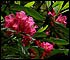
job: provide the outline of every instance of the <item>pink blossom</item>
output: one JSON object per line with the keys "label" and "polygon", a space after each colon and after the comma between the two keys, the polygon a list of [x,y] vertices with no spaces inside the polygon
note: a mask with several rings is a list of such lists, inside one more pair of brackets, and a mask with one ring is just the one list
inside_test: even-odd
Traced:
{"label": "pink blossom", "polygon": [[11,28],[13,24],[14,20],[14,14],[10,14],[9,16],[5,16],[5,24],[4,24],[6,28]]}
{"label": "pink blossom", "polygon": [[[61,13],[55,21],[60,23],[66,26],[67,22],[66,23],[67,17],[66,16],[62,16],[62,15]],[[50,14],[54,17],[56,15],[54,10],[50,11],[49,10],[48,15]]]}
{"label": "pink blossom", "polygon": [[17,33],[22,32],[27,33],[25,34],[30,34],[32,37],[36,32],[36,28],[38,28],[37,24],[36,26],[34,20],[32,17],[25,15],[27,14],[23,11],[19,11],[21,12],[16,12],[16,15],[12,14],[11,14],[7,16],[5,16],[5,24],[4,24],[6,28],[10,28],[14,30],[16,30]]}
{"label": "pink blossom", "polygon": [[46,50],[44,51],[51,51],[53,49],[53,45],[47,42],[42,42],[41,45],[42,48]]}
{"label": "pink blossom", "polygon": [[19,11],[21,12],[16,12],[16,18],[19,18],[23,20],[27,19],[27,16],[25,12],[23,11]]}
{"label": "pink blossom", "polygon": [[67,17],[66,16],[62,16],[62,14],[60,14],[56,20],[56,22],[58,22],[65,25],[66,27],[67,21],[66,23]]}
{"label": "pink blossom", "polygon": [[46,33],[46,35],[50,35],[50,31],[47,30]]}
{"label": "pink blossom", "polygon": [[50,14],[53,16],[57,15],[56,14],[53,8],[52,10],[48,12],[48,16]]}

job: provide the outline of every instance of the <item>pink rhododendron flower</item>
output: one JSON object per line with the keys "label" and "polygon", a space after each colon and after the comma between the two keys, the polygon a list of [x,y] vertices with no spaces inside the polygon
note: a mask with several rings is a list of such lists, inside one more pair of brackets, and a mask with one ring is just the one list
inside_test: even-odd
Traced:
{"label": "pink rhododendron flower", "polygon": [[41,56],[41,59],[45,59],[43,58],[51,52],[52,49],[53,51],[53,45],[47,42],[43,42],[40,44],[40,48],[41,46],[44,50]]}
{"label": "pink rhododendron flower", "polygon": [[[60,23],[66,26],[67,22],[66,23],[67,17],[66,16],[62,16],[62,15],[61,13],[55,21]],[[50,14],[54,17],[56,15],[54,10],[50,11],[49,10],[48,15]]]}
{"label": "pink rhododendron flower", "polygon": [[14,23],[14,14],[10,14],[9,16],[5,16],[5,27],[7,28],[11,28]]}
{"label": "pink rhododendron flower", "polygon": [[48,15],[51,14],[53,16],[57,15],[56,14],[53,8],[52,11],[50,11],[49,10]]}
{"label": "pink rhododendron flower", "polygon": [[[56,18],[55,22],[57,22],[63,24],[65,27],[67,23],[67,21],[66,23],[67,17],[66,16],[62,16],[62,14],[61,14]],[[53,8],[51,12],[50,10],[48,13],[48,16],[50,14],[54,17],[56,14]],[[46,30],[46,34],[49,35],[50,35],[48,30],[47,32]],[[51,22],[50,22],[53,27],[55,25]]]}
{"label": "pink rhododendron flower", "polygon": [[20,18],[19,19],[21,18],[23,20],[27,19],[27,16],[25,12],[23,11],[19,11],[21,12],[16,12],[16,18]]}
{"label": "pink rhododendron flower", "polygon": [[50,30],[48,31],[47,29],[46,34],[47,36],[50,35]]}
{"label": "pink rhododendron flower", "polygon": [[35,23],[32,17],[25,15],[27,14],[23,11],[19,11],[21,12],[16,12],[16,15],[12,14],[11,14],[7,16],[5,16],[5,25],[3,25],[7,28],[11,28],[10,29],[16,30],[17,33],[22,32],[27,33],[25,34],[30,34],[32,37],[36,32],[36,28],[38,28],[37,24],[36,26]]}
{"label": "pink rhododendron flower", "polygon": [[42,42],[40,46],[44,49],[46,50],[44,51],[51,51],[53,49],[53,45],[47,42]]}
{"label": "pink rhododendron flower", "polygon": [[65,25],[66,27],[67,21],[66,23],[67,17],[66,16],[62,16],[62,14],[60,14],[56,20],[56,22],[58,22]]}

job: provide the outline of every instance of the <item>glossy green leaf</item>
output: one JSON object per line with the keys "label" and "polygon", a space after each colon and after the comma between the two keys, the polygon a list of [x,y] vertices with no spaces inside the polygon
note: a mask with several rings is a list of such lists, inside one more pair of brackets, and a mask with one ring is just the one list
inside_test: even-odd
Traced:
{"label": "glossy green leaf", "polygon": [[20,1],[14,1],[14,3],[20,5]]}
{"label": "glossy green leaf", "polygon": [[30,7],[34,5],[35,1],[31,1],[33,2],[30,2],[24,5],[24,7]]}
{"label": "glossy green leaf", "polygon": [[64,52],[65,55],[68,55],[69,51],[69,49],[65,49]]}
{"label": "glossy green leaf", "polygon": [[55,28],[54,32],[56,36],[56,33],[59,37],[63,39],[68,41],[68,40],[69,36],[68,38],[69,34],[69,28],[66,28],[64,25],[57,22],[55,22]]}
{"label": "glossy green leaf", "polygon": [[68,32],[70,30],[63,25],[63,24],[56,22],[54,23],[58,26],[55,27],[61,27],[59,28],[64,29],[62,30]]}
{"label": "glossy green leaf", "polygon": [[58,45],[66,45],[70,43],[68,42],[67,41],[63,39],[61,39],[57,38],[59,39],[51,37],[49,40],[49,42],[52,42]]}
{"label": "glossy green leaf", "polygon": [[65,1],[56,1],[52,6],[54,9],[57,15],[61,10],[62,6],[64,2]]}
{"label": "glossy green leaf", "polygon": [[59,8],[58,7],[58,11],[59,13],[61,9],[64,2],[65,1],[60,1]]}
{"label": "glossy green leaf", "polygon": [[63,31],[57,30],[56,29],[55,34],[57,31],[57,34],[60,38],[65,40],[68,41],[69,40],[69,36],[68,32],[65,32],[62,30]]}
{"label": "glossy green leaf", "polygon": [[63,10],[69,8],[69,0],[65,5],[61,10]]}
{"label": "glossy green leaf", "polygon": [[25,10],[27,14],[33,17],[37,20],[43,20],[44,19],[42,15],[39,14],[41,13],[39,13],[35,10],[31,8],[24,7],[24,12]]}
{"label": "glossy green leaf", "polygon": [[58,49],[54,49],[51,54],[54,55],[58,53],[62,53],[62,51]]}
{"label": "glossy green leaf", "polygon": [[10,10],[12,10],[16,12],[16,11],[20,11],[24,9],[24,6],[16,5],[14,7],[14,3],[11,7],[10,5]]}
{"label": "glossy green leaf", "polygon": [[[67,28],[62,24],[55,22],[56,25],[55,26],[59,28],[57,29],[56,30],[57,34],[59,34],[59,36],[64,35],[60,38],[67,40],[68,42],[69,38],[68,35],[69,37],[69,28]],[[63,32],[57,32],[61,30]]]}
{"label": "glossy green leaf", "polygon": [[3,17],[1,15],[1,20],[3,20]]}
{"label": "glossy green leaf", "polygon": [[44,26],[46,27],[42,27],[36,32],[42,32],[47,29],[48,25]]}
{"label": "glossy green leaf", "polygon": [[65,49],[54,49],[51,53],[49,57],[55,55],[59,53],[64,53]]}
{"label": "glossy green leaf", "polygon": [[68,9],[63,11],[60,13],[64,13],[70,10]]}
{"label": "glossy green leaf", "polygon": [[44,32],[38,33],[40,32],[36,32],[33,37],[46,37],[46,34]]}
{"label": "glossy green leaf", "polygon": [[45,1],[48,8],[50,7],[51,3],[51,1]]}
{"label": "glossy green leaf", "polygon": [[14,4],[12,7],[11,5],[11,10],[14,10],[19,11],[24,10],[27,14],[31,16],[37,20],[40,20],[38,21],[42,20],[41,21],[45,19],[44,18],[41,14],[40,16],[40,12],[39,14],[35,9],[30,8],[17,5],[16,4],[14,8]]}
{"label": "glossy green leaf", "polygon": [[54,4],[52,6],[53,8],[59,5],[60,3],[60,1],[58,1],[54,2]]}
{"label": "glossy green leaf", "polygon": [[54,10],[57,15],[58,13],[58,7],[60,6],[56,6],[55,8],[54,6]]}

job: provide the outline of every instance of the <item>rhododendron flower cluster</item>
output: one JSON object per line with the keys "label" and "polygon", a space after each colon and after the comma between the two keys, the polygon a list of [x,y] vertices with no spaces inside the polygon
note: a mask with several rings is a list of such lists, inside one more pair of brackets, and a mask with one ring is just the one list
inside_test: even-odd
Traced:
{"label": "rhododendron flower cluster", "polygon": [[65,25],[66,27],[67,21],[66,23],[67,17],[66,16],[62,16],[62,14],[60,14],[56,20],[56,22],[58,22]]}
{"label": "rhododendron flower cluster", "polygon": [[53,45],[47,42],[40,42],[40,40],[36,40],[35,43],[36,45],[42,48],[46,51],[51,51],[53,49]]}
{"label": "rhododendron flower cluster", "polygon": [[49,42],[41,42],[40,40],[36,40],[34,41],[37,46],[44,49],[43,53],[41,55],[41,59],[42,59],[53,50],[53,44],[47,43]]}
{"label": "rhododendron flower cluster", "polygon": [[15,2],[7,1],[2,1],[1,6],[1,34],[2,35],[1,42],[2,40],[1,44],[2,48],[1,49],[1,59],[44,59],[42,60],[46,59],[47,60],[53,57],[53,58],[57,57],[55,58],[66,56],[68,56],[69,48],[68,50],[69,46],[69,38],[68,40],[69,33],[68,35],[69,31],[68,24],[67,25],[68,20],[67,22],[69,16],[67,15],[69,10],[69,1],[42,1],[36,2],[38,1],[13,1]]}
{"label": "rhododendron flower cluster", "polygon": [[17,34],[19,32],[23,32],[27,34],[30,34],[32,37],[36,31],[36,28],[39,26],[35,25],[35,23],[32,17],[26,15],[24,11],[19,11],[21,12],[16,12],[16,15],[12,14],[11,14],[7,16],[5,16],[5,27],[8,28],[15,30],[16,30]]}
{"label": "rhododendron flower cluster", "polygon": [[53,49],[53,45],[47,42],[42,42],[41,45],[42,48],[46,50],[44,51],[51,51]]}
{"label": "rhododendron flower cluster", "polygon": [[[67,22],[66,23],[67,17],[66,16],[62,16],[62,14],[60,14],[55,21],[60,23],[66,26]],[[50,14],[54,17],[56,15],[54,9],[53,10],[48,12],[48,16]]]}
{"label": "rhododendron flower cluster", "polygon": [[[16,12],[16,15],[13,14],[10,14],[11,15],[5,16],[5,24],[4,25],[6,28],[9,28],[16,31],[18,34],[19,32],[24,32],[25,34],[29,34],[30,36],[33,36],[36,33],[36,28],[38,28],[38,26],[35,23],[32,17],[26,15],[24,11]],[[29,41],[31,41],[31,38],[29,36],[26,36],[24,35],[22,36],[24,38],[22,39],[22,45],[25,46],[29,45]],[[11,31],[8,32],[7,30],[7,34],[11,34],[12,33]],[[9,32],[10,32],[10,33]]]}
{"label": "rhododendron flower cluster", "polygon": [[53,49],[53,45],[47,42],[42,42],[40,46],[44,49],[44,50],[41,56],[41,59],[45,59],[43,58],[50,53]]}
{"label": "rhododendron flower cluster", "polygon": [[[60,15],[55,19],[55,23],[56,22],[63,24],[65,27],[67,23],[67,21],[66,23],[67,17],[66,16],[62,16],[62,14],[58,14]],[[50,10],[48,13],[48,15],[52,15],[53,17],[57,15],[56,14],[53,8],[51,12]],[[50,35],[50,30],[48,31],[47,29],[46,34],[46,35]],[[52,22],[50,22],[51,24],[52,26]]]}

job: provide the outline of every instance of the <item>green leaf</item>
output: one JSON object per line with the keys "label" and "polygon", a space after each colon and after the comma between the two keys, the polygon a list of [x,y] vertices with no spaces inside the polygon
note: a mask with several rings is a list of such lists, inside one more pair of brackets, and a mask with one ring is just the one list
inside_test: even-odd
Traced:
{"label": "green leaf", "polygon": [[25,10],[27,14],[35,18],[35,19],[41,21],[39,20],[43,20],[43,16],[41,15],[39,14],[41,13],[39,13],[35,10],[31,8],[24,7],[24,12]]}
{"label": "green leaf", "polygon": [[20,1],[14,1],[14,3],[20,5]]}
{"label": "green leaf", "polygon": [[1,11],[4,11],[6,7],[6,5],[4,3],[1,8]]}
{"label": "green leaf", "polygon": [[61,10],[63,10],[69,8],[69,0],[65,5]]}
{"label": "green leaf", "polygon": [[[59,30],[57,28],[54,33],[55,33],[55,35],[58,35],[58,37],[67,41],[68,41],[69,36],[67,31],[65,33],[64,30],[62,30],[59,28]],[[61,31],[60,30],[61,30]]]}
{"label": "green leaf", "polygon": [[36,32],[33,37],[46,37],[46,34],[44,32],[38,33],[40,32]]}
{"label": "green leaf", "polygon": [[64,13],[70,10],[68,9],[63,11],[60,13]]}
{"label": "green leaf", "polygon": [[55,8],[54,6],[54,10],[57,15],[58,12],[58,7],[60,6],[56,6]]}
{"label": "green leaf", "polygon": [[56,27],[59,27],[64,31],[68,32],[70,30],[63,25],[63,24],[56,22],[55,21]]}
{"label": "green leaf", "polygon": [[6,15],[9,15],[10,13],[10,11],[9,10],[5,10]]}
{"label": "green leaf", "polygon": [[46,8],[46,4],[42,4],[41,8],[40,6],[41,10],[45,10]]}
{"label": "green leaf", "polygon": [[59,13],[61,9],[64,2],[65,1],[60,1],[59,8],[58,7],[58,11]]}
{"label": "green leaf", "polygon": [[55,55],[59,53],[63,53],[65,51],[58,49],[54,49],[51,53],[49,57]]}
{"label": "green leaf", "polygon": [[60,1],[58,1],[54,2],[54,4],[52,6],[53,8],[59,5],[60,3]]}
{"label": "green leaf", "polygon": [[51,38],[47,41],[52,42],[58,45],[65,45],[69,44],[66,40],[62,39],[57,38],[59,39],[51,37]]}
{"label": "green leaf", "polygon": [[65,55],[68,55],[69,49],[65,49],[64,52]]}
{"label": "green leaf", "polygon": [[65,1],[56,1],[52,6],[54,9],[57,15],[59,13],[61,9],[64,2]]}
{"label": "green leaf", "polygon": [[55,23],[55,30],[52,32],[54,32],[56,36],[57,34],[59,38],[63,39],[68,41],[69,37],[68,38],[69,34],[69,28],[66,28],[63,24],[56,22]]}
{"label": "green leaf", "polygon": [[58,49],[54,49],[51,54],[56,55],[54,54],[61,53],[62,53],[62,51]]}
{"label": "green leaf", "polygon": [[48,8],[50,7],[51,3],[51,1],[45,1]]}
{"label": "green leaf", "polygon": [[1,20],[3,20],[3,17],[1,15]]}
{"label": "green leaf", "polygon": [[42,27],[36,32],[42,32],[47,29],[48,25],[44,26],[46,27]]}
{"label": "green leaf", "polygon": [[24,7],[19,5],[15,5],[15,7],[13,3],[10,7],[10,10],[16,11],[20,11],[24,9]]}
{"label": "green leaf", "polygon": [[55,22],[56,25],[55,26],[59,28],[57,29],[56,30],[57,34],[59,34],[60,36],[61,32],[57,32],[58,30],[62,30],[62,35],[64,36],[60,38],[67,40],[68,40],[69,36],[68,38],[69,34],[69,28],[66,28],[64,25],[57,22]]}
{"label": "green leaf", "polygon": [[37,20],[40,20],[38,21],[42,20],[41,21],[45,19],[44,18],[41,14],[40,16],[40,12],[39,14],[35,9],[30,8],[17,5],[13,6],[15,5],[11,6],[11,10],[14,10],[19,11],[24,10],[27,14],[31,16]]}
{"label": "green leaf", "polygon": [[31,1],[33,2],[30,2],[24,5],[24,7],[30,7],[34,5],[35,1]]}

